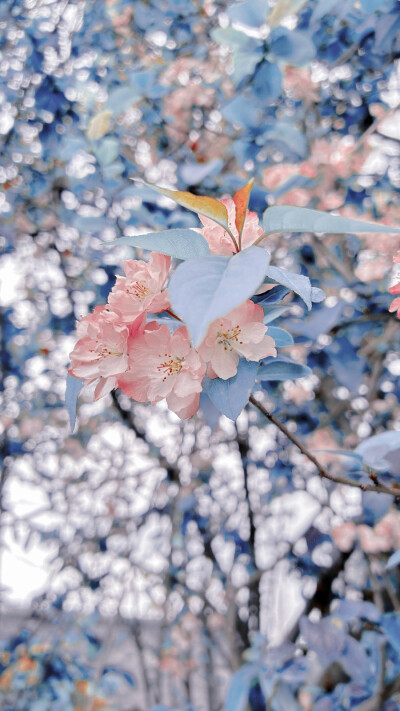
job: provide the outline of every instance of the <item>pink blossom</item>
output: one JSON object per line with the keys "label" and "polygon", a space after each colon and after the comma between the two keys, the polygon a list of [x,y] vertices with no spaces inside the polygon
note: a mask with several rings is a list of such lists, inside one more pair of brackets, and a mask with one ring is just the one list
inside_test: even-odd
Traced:
{"label": "pink blossom", "polygon": [[137,401],[154,403],[166,398],[169,409],[176,413],[180,418],[188,418],[193,416],[199,407],[199,395],[202,389],[201,382],[205,373],[205,365],[197,351],[191,348],[189,336],[186,327],[180,327],[171,335],[166,325],[161,326],[154,321],[147,324],[144,331],[132,340],[129,350],[129,369],[123,376],[118,378],[118,385],[127,395]]}
{"label": "pink blossom", "polygon": [[167,292],[162,290],[167,278],[171,261],[171,257],[153,252],[149,261],[137,260],[128,260],[124,262],[125,277],[117,275],[117,281],[110,294],[108,301],[112,310],[120,313],[120,320],[126,323],[131,322],[145,312],[159,312],[168,308],[169,304]]}
{"label": "pink blossom", "polygon": [[[208,243],[212,254],[230,256],[236,251],[232,240],[227,231],[221,226],[209,218],[199,215],[199,217],[204,227],[199,230]],[[246,248],[255,242],[259,236],[263,235],[263,228],[259,226],[257,214],[248,210],[247,209],[245,222],[242,234],[242,248]],[[228,223],[229,227],[237,242],[239,237],[235,223],[236,207],[232,198],[225,198],[220,201],[226,206],[228,213]]]}
{"label": "pink blossom", "polygon": [[130,328],[121,322],[119,315],[109,311],[106,305],[100,305],[95,308],[93,313],[86,316],[77,324],[78,340],[70,355],[71,366],[68,372],[74,377],[84,379],[86,385],[90,384],[100,378],[95,390],[95,396],[96,400],[110,392],[113,388],[117,387],[117,380],[116,376],[125,372],[128,366],[128,341],[143,327],[144,315],[136,320]]}
{"label": "pink blossom", "polygon": [[389,310],[390,312],[394,312],[397,311],[397,317],[400,318],[400,297],[398,297],[392,301],[390,305]]}
{"label": "pink blossom", "polygon": [[266,335],[267,328],[263,323],[263,310],[261,306],[254,304],[251,300],[247,300],[241,305],[222,318],[215,320],[210,326],[206,336],[199,348],[200,355],[209,362],[208,375],[212,378],[219,377],[223,379],[229,379],[236,374],[240,355],[248,360],[257,361],[268,356],[276,356],[275,342],[272,338]]}

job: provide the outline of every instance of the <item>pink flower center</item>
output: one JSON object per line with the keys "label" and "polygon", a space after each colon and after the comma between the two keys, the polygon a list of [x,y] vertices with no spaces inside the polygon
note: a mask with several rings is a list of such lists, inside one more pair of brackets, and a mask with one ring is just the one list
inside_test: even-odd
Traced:
{"label": "pink flower center", "polygon": [[[241,333],[240,325],[237,325],[231,329],[224,331],[218,331],[217,333],[218,345],[223,345],[225,350],[233,351],[233,347],[232,344],[242,344],[244,341],[239,341],[239,337]],[[223,323],[219,323],[222,330],[223,328]]]}
{"label": "pink flower center", "polygon": [[105,358],[111,356],[117,356],[119,357],[123,355],[123,353],[116,350],[113,350],[106,346],[104,346],[100,349],[101,344],[97,340],[96,344],[96,348],[89,349],[89,351],[93,353],[97,353],[97,359]]}
{"label": "pink flower center", "polygon": [[150,290],[146,284],[146,281],[140,280],[136,282],[125,288],[126,293],[133,296],[140,301],[144,300],[150,292]]}
{"label": "pink flower center", "polygon": [[[171,354],[164,353],[164,357],[168,359],[162,362],[157,366],[157,370],[164,373],[163,382],[167,379],[168,376],[175,375],[179,373],[182,368],[182,364],[184,361],[184,357],[177,357],[173,358]],[[162,358],[162,354],[159,354],[159,357]]]}

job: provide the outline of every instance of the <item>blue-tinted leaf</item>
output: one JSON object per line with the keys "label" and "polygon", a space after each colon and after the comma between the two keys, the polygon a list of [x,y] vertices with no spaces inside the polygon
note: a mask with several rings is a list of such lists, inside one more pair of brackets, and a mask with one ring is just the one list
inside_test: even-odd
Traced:
{"label": "blue-tinted leaf", "polygon": [[110,111],[115,115],[119,114],[131,107],[134,102],[141,98],[142,91],[130,86],[121,86],[114,89],[110,92],[109,96],[104,108]]}
{"label": "blue-tinted leaf", "polygon": [[359,232],[357,233],[371,232],[400,233],[400,229],[398,229],[386,226],[342,217],[333,215],[319,211],[306,208],[287,206],[275,206],[267,209],[264,213],[263,220],[264,230],[267,232],[275,232],[279,231],[298,232],[306,231],[311,232],[326,232],[338,234]]}
{"label": "blue-tinted leaf", "polygon": [[311,622],[307,617],[302,617],[300,621],[300,629],[301,635],[305,638],[308,648],[313,650],[317,653],[320,662],[323,666],[327,666],[338,660],[345,646],[347,639],[347,635],[344,628],[339,628],[333,625],[328,618],[316,623]]}
{"label": "blue-tinted leaf", "polygon": [[309,310],[312,308],[312,300],[311,295],[312,291],[311,283],[308,277],[288,271],[284,269],[272,266],[270,266],[267,272],[268,276],[298,294],[305,302]]}
{"label": "blue-tinted leaf", "polygon": [[273,321],[280,316],[287,312],[289,308],[288,306],[264,306],[264,317],[263,321],[265,325],[266,325]]}
{"label": "blue-tinted leaf", "polygon": [[66,387],[65,401],[70,420],[71,430],[73,431],[75,427],[76,417],[76,410],[77,400],[79,393],[83,386],[84,381],[67,374]]}
{"label": "blue-tinted leaf", "polygon": [[[276,63],[264,61],[257,70],[252,80],[252,88],[255,95],[258,99],[264,103],[269,104],[275,101],[279,96],[282,90],[282,71]],[[248,102],[243,103],[244,110]]]}
{"label": "blue-tinted leaf", "polygon": [[393,475],[400,475],[400,431],[388,431],[368,438],[358,445],[355,452],[363,457],[364,464],[373,469],[381,471],[388,471]]}
{"label": "blue-tinted leaf", "polygon": [[197,259],[191,259],[181,264],[177,269],[171,280],[169,287],[169,295],[173,310],[188,326],[195,346],[199,345],[206,334],[209,324],[218,317],[223,316],[252,296],[260,285],[268,268],[269,260],[269,254],[262,249],[254,246],[242,251],[230,258],[221,256],[201,257]]}
{"label": "blue-tinted leaf", "polygon": [[367,491],[362,492],[361,499],[362,516],[361,519],[363,524],[374,526],[389,510],[393,503],[393,496],[388,494],[373,492],[375,491]]}
{"label": "blue-tinted leaf", "polygon": [[326,296],[325,292],[321,289],[317,287],[312,287],[311,290],[311,299],[313,303],[318,303],[324,300],[325,300]]}
{"label": "blue-tinted leaf", "polygon": [[203,415],[205,421],[209,427],[213,430],[219,424],[220,413],[205,391],[203,390],[200,396],[200,409]]}
{"label": "blue-tinted leaf", "polygon": [[400,654],[400,619],[398,613],[391,613],[389,614],[385,614],[382,619],[382,626],[391,644],[398,654]]}
{"label": "blue-tinted leaf", "polygon": [[207,176],[219,174],[223,166],[223,159],[216,159],[204,163],[192,162],[187,162],[182,164],[179,169],[179,174],[182,179],[188,186],[192,186],[200,184]]}
{"label": "blue-tinted leaf", "polygon": [[282,347],[294,344],[293,338],[290,333],[283,329],[276,327],[268,327],[268,336],[271,336],[274,340],[277,347]]}
{"label": "blue-tinted leaf", "polygon": [[132,688],[135,686],[135,681],[132,675],[129,673],[116,667],[112,666],[108,666],[103,669],[102,676],[103,674],[103,676],[107,674],[114,674],[122,676]]}
{"label": "blue-tinted leaf", "polygon": [[258,678],[258,670],[256,665],[252,664],[246,664],[240,668],[233,676],[228,689],[224,707],[226,711],[246,711],[250,686],[253,680]]}
{"label": "blue-tinted leaf", "polygon": [[239,22],[248,26],[256,27],[258,28],[265,23],[268,11],[266,0],[247,0],[228,6],[227,13],[232,22]]}
{"label": "blue-tinted leaf", "polygon": [[118,245],[125,245],[133,247],[145,249],[172,256],[176,258],[184,260],[196,257],[203,257],[210,254],[209,248],[207,243],[203,236],[194,230],[186,229],[173,229],[158,232],[154,232],[141,235],[129,236],[123,237],[107,244]]}
{"label": "blue-tinted leaf", "polygon": [[380,622],[381,614],[377,607],[371,602],[360,600],[341,600],[332,613],[332,617],[337,617],[346,622],[351,622],[360,618],[365,619],[373,623]]}
{"label": "blue-tinted leaf", "polygon": [[211,36],[216,43],[228,45],[233,51],[233,58],[234,70],[232,76],[233,81],[238,83],[246,76],[253,73],[255,68],[263,55],[263,44],[262,40],[250,37],[246,34],[231,27],[225,28],[217,28],[211,31]]}
{"label": "blue-tinted leaf", "polygon": [[302,66],[311,62],[315,56],[315,46],[313,42],[305,33],[294,30],[290,30],[285,27],[279,27],[272,30],[270,37],[270,51],[277,59],[284,60],[296,66]]}
{"label": "blue-tinted leaf", "polygon": [[347,636],[346,645],[340,658],[344,668],[352,679],[361,685],[365,685],[369,678],[372,670],[371,669],[369,659],[362,645],[355,639],[353,637]]}
{"label": "blue-tinted leaf", "polygon": [[257,379],[264,381],[277,381],[292,380],[310,375],[312,372],[310,368],[301,364],[289,360],[273,359],[262,362],[258,370]]}
{"label": "blue-tinted leaf", "polygon": [[99,163],[103,166],[109,165],[111,163],[118,157],[119,153],[119,144],[117,138],[104,138],[100,141],[98,146],[94,149],[94,153]]}
{"label": "blue-tinted leaf", "polygon": [[210,379],[206,377],[203,381],[203,389],[221,413],[232,420],[236,420],[242,410],[247,403],[253,387],[257,373],[258,363],[254,361],[247,361],[241,357],[238,366],[237,374],[232,378],[225,380],[218,378],[214,379]]}
{"label": "blue-tinted leaf", "polygon": [[234,96],[234,97],[222,107],[221,112],[222,116],[228,121],[239,125],[247,129],[257,127],[259,124],[262,116],[262,112],[260,108],[249,101],[244,102],[241,95]]}
{"label": "blue-tinted leaf", "polygon": [[272,696],[271,702],[271,708],[275,711],[301,711],[301,708],[295,699],[292,691],[289,686],[285,683],[281,681],[279,684],[277,690],[275,686]]}
{"label": "blue-tinted leaf", "polygon": [[386,565],[386,570],[390,570],[400,565],[400,550],[398,550],[392,554],[389,558]]}
{"label": "blue-tinted leaf", "polygon": [[319,449],[315,449],[311,450],[311,451],[316,453],[321,452],[331,453],[337,455],[346,456],[356,460],[359,463],[363,462],[362,461],[362,457],[354,452],[346,451],[347,450],[342,450],[328,449],[323,448]]}
{"label": "blue-tinted leaf", "polygon": [[255,295],[252,300],[257,304],[264,306],[275,304],[281,302],[286,295],[291,292],[287,288],[281,285],[275,285],[274,288],[261,294]]}

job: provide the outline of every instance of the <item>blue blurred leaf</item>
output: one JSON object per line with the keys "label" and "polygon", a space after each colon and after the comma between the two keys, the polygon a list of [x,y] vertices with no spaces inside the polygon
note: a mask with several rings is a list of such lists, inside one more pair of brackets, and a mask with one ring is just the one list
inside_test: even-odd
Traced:
{"label": "blue blurred leaf", "polygon": [[[282,90],[282,71],[276,63],[268,62],[266,59],[259,67],[254,75],[252,82],[252,89],[256,97],[265,104],[269,104],[275,102],[280,95]],[[243,105],[244,109],[246,105],[244,101]]]}
{"label": "blue blurred leaf", "polygon": [[190,162],[183,163],[179,168],[179,174],[182,180],[189,186],[194,186],[200,184],[206,177],[218,174],[221,170],[223,166],[223,159],[216,159],[206,162],[207,163]]}
{"label": "blue blurred leaf", "polygon": [[266,325],[278,318],[289,310],[289,306],[264,306],[264,317],[263,321],[265,325]]}
{"label": "blue blurred leaf", "polygon": [[312,287],[311,290],[311,299],[313,303],[317,303],[321,302],[325,300],[326,296],[325,292],[321,289],[317,287]]}
{"label": "blue blurred leaf", "polygon": [[77,400],[79,393],[83,387],[84,381],[76,378],[67,373],[65,401],[70,420],[71,430],[73,431],[75,427],[76,419],[76,410]]}
{"label": "blue blurred leaf", "polygon": [[365,465],[377,471],[387,471],[394,475],[400,475],[400,432],[394,430],[381,433],[368,438],[359,444],[355,450],[357,454],[361,455]]}
{"label": "blue blurred leaf", "polygon": [[362,233],[367,232],[384,233],[400,233],[400,229],[390,227],[386,226],[342,217],[333,215],[319,211],[306,208],[287,206],[275,206],[267,209],[264,213],[263,219],[264,231],[269,232],[285,231],[298,232],[306,231],[313,232],[327,232],[337,234],[357,232]]}
{"label": "blue blurred leaf", "polygon": [[386,570],[390,570],[400,565],[400,550],[398,550],[392,554],[389,558],[386,565]]}
{"label": "blue blurred leaf", "polygon": [[320,663],[324,666],[328,666],[332,663],[338,660],[345,646],[347,639],[347,635],[344,629],[333,625],[328,618],[322,620],[316,623],[311,622],[307,617],[302,617],[300,621],[300,630],[301,634],[305,639],[308,648],[314,650],[318,656]]}
{"label": "blue blurred leaf", "polygon": [[263,44],[262,40],[251,37],[231,27],[225,28],[217,28],[211,31],[211,36],[213,40],[220,44],[227,44],[233,51],[233,58],[234,70],[232,76],[234,82],[239,83],[245,76],[253,74],[255,68],[263,55]]}
{"label": "blue blurred leaf", "polygon": [[219,378],[213,379],[206,377],[203,381],[203,389],[221,413],[232,420],[236,420],[240,413],[247,403],[253,387],[257,373],[258,363],[254,361],[246,361],[243,357],[239,361],[237,373],[234,377],[224,380]]}
{"label": "blue blurred leaf", "polygon": [[312,374],[312,370],[308,367],[298,363],[289,360],[285,360],[277,358],[269,361],[263,361],[260,366],[258,371],[257,378],[262,381],[277,381],[292,380],[307,376]]}
{"label": "blue blurred leaf", "polygon": [[226,314],[252,296],[262,281],[268,268],[269,260],[269,254],[262,249],[254,246],[242,251],[230,258],[220,256],[202,257],[188,260],[180,265],[171,279],[169,287],[169,295],[173,310],[188,326],[195,346],[199,345],[203,339],[211,322],[217,318]]}
{"label": "blue blurred leaf", "polygon": [[293,338],[289,332],[283,329],[276,327],[268,327],[268,336],[273,338],[277,347],[282,347],[294,344]]}
{"label": "blue blurred leaf", "polygon": [[186,229],[174,229],[132,236],[126,236],[105,244],[114,246],[123,245],[154,251],[184,260],[196,257],[203,257],[210,254],[209,248],[207,243],[203,236],[194,230]]}
{"label": "blue blurred leaf", "polygon": [[311,289],[312,291],[311,283],[308,277],[288,271],[284,269],[272,266],[270,266],[267,272],[268,276],[289,289],[292,290],[300,296],[306,304],[309,310],[312,308]]}
{"label": "blue blurred leaf", "polygon": [[129,673],[116,667],[112,666],[107,666],[103,668],[102,676],[109,674],[114,674],[122,676],[125,681],[130,685],[128,686],[134,687],[135,685],[135,681],[132,675]]}
{"label": "blue blurred leaf", "polygon": [[303,66],[310,63],[314,59],[316,51],[314,43],[305,33],[298,31],[289,29],[281,26],[272,30],[269,40],[270,46],[270,52],[279,60],[284,60],[288,63],[298,66]]}
{"label": "blue blurred leaf", "polygon": [[238,22],[245,25],[259,28],[259,27],[265,23],[268,11],[268,4],[266,0],[247,0],[228,6],[227,13],[232,22]]}
{"label": "blue blurred leaf", "polygon": [[99,163],[103,166],[109,165],[111,163],[118,157],[119,153],[119,144],[116,138],[109,137],[107,138],[103,138],[99,141],[98,145],[93,151]]}
{"label": "blue blurred leaf", "polygon": [[377,607],[373,603],[362,600],[340,600],[339,604],[332,612],[332,617],[337,617],[346,622],[351,622],[357,619],[365,619],[373,623],[378,623],[381,618],[381,614]]}
{"label": "blue blurred leaf", "polygon": [[253,681],[258,679],[258,669],[256,665],[248,663],[242,666],[233,676],[229,685],[225,702],[225,711],[246,711],[250,687]]}
{"label": "blue blurred leaf", "polygon": [[391,644],[395,650],[398,655],[400,655],[400,619],[398,613],[390,613],[383,615],[382,621],[382,626]]}

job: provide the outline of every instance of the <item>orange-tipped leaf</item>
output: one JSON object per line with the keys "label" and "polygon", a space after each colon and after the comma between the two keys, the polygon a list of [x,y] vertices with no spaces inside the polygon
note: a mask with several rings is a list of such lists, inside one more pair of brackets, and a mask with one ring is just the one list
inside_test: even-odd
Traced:
{"label": "orange-tipped leaf", "polygon": [[238,233],[240,239],[244,225],[247,211],[250,194],[252,188],[254,183],[254,179],[251,179],[247,184],[236,192],[233,198],[235,204],[236,210],[235,222]]}
{"label": "orange-tipped leaf", "polygon": [[200,214],[213,220],[225,228],[229,230],[228,221],[228,215],[227,210],[224,204],[215,198],[194,195],[186,191],[176,191],[145,183],[144,181],[135,180],[135,182],[141,183],[161,194],[174,200],[182,206],[198,214]]}

